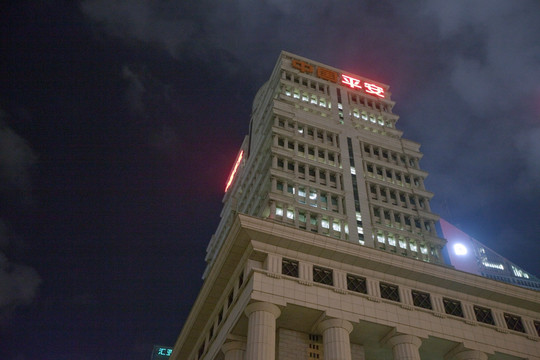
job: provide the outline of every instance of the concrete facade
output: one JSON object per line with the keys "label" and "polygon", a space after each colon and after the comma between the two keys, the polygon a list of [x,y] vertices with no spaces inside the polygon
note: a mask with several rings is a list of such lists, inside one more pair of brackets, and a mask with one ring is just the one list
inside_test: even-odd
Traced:
{"label": "concrete facade", "polygon": [[422,185],[427,173],[419,168],[419,144],[402,138],[395,126],[398,117],[392,113],[393,104],[387,86],[283,51],[269,80],[255,97],[249,134],[243,144],[237,171],[225,196],[221,222],[207,249],[205,282],[175,345],[171,359],[193,360],[310,359],[344,360],[377,359],[540,359],[540,293],[456,270],[443,264],[441,253],[445,240],[437,236],[434,226],[439,217],[430,211],[429,201],[433,195]]}

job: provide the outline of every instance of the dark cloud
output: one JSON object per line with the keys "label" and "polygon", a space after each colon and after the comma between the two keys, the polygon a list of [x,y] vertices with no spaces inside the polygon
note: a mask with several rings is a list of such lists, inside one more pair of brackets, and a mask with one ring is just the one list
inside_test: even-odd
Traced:
{"label": "dark cloud", "polygon": [[4,115],[0,109],[0,114],[2,118],[0,118],[0,190],[9,191],[17,190],[22,192],[29,197],[30,185],[30,173],[31,167],[37,162],[37,157],[26,141],[5,124],[3,119]]}
{"label": "dark cloud", "polygon": [[[8,259],[7,253],[11,251],[17,252],[21,245],[21,240],[14,240],[6,221],[0,218],[0,325],[5,325],[13,312],[17,307],[30,304],[36,295],[41,279],[37,272],[31,267]],[[1,113],[0,126],[0,191],[0,204],[9,198],[9,203],[18,202],[26,203],[30,200],[31,182],[30,168],[37,162],[37,157],[26,140],[15,133],[4,121],[6,114]]]}

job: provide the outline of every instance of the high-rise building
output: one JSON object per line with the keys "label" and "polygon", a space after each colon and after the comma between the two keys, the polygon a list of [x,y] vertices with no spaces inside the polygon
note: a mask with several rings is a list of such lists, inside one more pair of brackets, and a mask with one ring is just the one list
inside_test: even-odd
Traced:
{"label": "high-rise building", "polygon": [[270,78],[256,94],[248,134],[243,142],[226,187],[221,221],[208,246],[203,286],[175,345],[171,359],[179,360],[304,359],[481,359],[485,360],[540,359],[540,293],[456,270],[444,264],[441,251],[446,241],[438,235],[434,227],[439,217],[431,212],[429,202],[433,194],[423,187],[427,173],[419,168],[420,144],[404,139],[396,126],[398,116],[393,113],[393,102],[387,85],[286,52],[282,52]]}
{"label": "high-rise building", "polygon": [[540,291],[540,279],[521,268],[474,238],[443,219],[440,219],[440,225],[442,234],[448,241],[447,246],[449,261],[452,266],[456,269],[468,272],[493,279]]}

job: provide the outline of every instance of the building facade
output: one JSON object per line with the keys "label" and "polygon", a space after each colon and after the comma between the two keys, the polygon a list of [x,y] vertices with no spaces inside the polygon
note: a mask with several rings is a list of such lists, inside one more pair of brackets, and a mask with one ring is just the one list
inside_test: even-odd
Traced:
{"label": "building facade", "polygon": [[389,86],[282,51],[270,78],[256,94],[249,128],[228,181],[220,223],[208,246],[203,286],[175,345],[171,359],[203,360],[280,359],[540,359],[540,293],[456,270],[445,265],[441,251],[447,241],[438,236],[435,227],[439,217],[431,212],[429,202],[433,194],[424,188],[425,171],[419,168],[420,144],[405,139],[397,128]]}

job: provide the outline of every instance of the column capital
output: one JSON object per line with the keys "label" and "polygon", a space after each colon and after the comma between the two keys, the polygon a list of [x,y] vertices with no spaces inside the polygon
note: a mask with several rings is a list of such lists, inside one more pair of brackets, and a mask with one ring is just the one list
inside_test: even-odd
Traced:
{"label": "column capital", "polygon": [[226,353],[233,350],[240,350],[245,351],[246,347],[246,343],[242,341],[231,341],[224,343],[221,348],[222,352],[225,353]]}
{"label": "column capital", "polygon": [[445,360],[487,360],[488,357],[486,353],[482,351],[468,348],[463,344],[461,343],[453,349],[447,353],[444,357]]}
{"label": "column capital", "polygon": [[318,326],[319,331],[323,332],[328,329],[331,328],[341,328],[346,330],[349,335],[353,331],[353,326],[349,321],[341,319],[333,318],[332,319],[328,319],[321,322]]}
{"label": "column capital", "polygon": [[459,352],[452,357],[452,360],[487,360],[488,358],[487,354],[481,351],[477,350],[465,350],[460,352]]}
{"label": "column capital", "polygon": [[256,302],[249,304],[245,309],[245,314],[249,317],[250,314],[256,311],[264,311],[273,314],[276,319],[280,316],[281,312],[279,308],[275,305],[267,302]]}
{"label": "column capital", "polygon": [[410,344],[414,345],[417,349],[421,346],[422,342],[422,340],[418,337],[413,335],[405,334],[400,334],[398,333],[387,339],[387,343],[391,346],[393,347],[397,345],[404,344]]}

